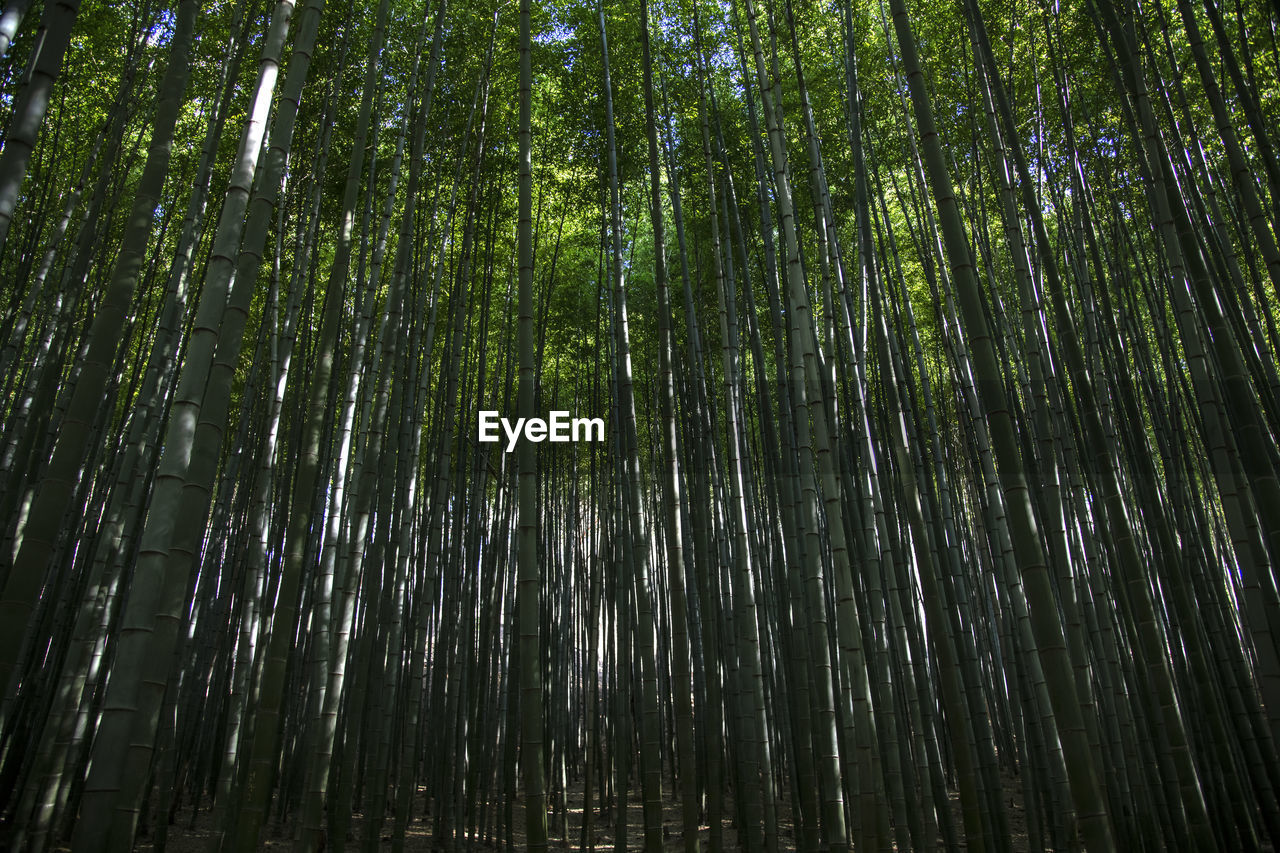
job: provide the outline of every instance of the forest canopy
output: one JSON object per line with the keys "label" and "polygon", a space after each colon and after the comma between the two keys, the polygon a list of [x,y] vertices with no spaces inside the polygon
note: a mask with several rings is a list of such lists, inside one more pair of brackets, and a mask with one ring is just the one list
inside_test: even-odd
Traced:
{"label": "forest canopy", "polygon": [[[273,838],[298,848],[722,850],[1270,850],[1280,841],[1280,231],[1280,6],[1258,0],[370,0],[1,0],[0,32],[0,847],[13,850],[258,849]],[[603,423],[603,441],[518,440],[497,422],[563,416]]]}

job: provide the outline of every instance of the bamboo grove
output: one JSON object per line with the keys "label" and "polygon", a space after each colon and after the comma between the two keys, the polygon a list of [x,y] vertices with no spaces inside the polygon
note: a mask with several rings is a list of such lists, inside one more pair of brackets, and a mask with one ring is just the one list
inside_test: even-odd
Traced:
{"label": "bamboo grove", "polygon": [[[11,850],[253,849],[272,839],[299,849],[1066,850],[1271,850],[1280,838],[1280,331],[1280,6],[1260,0],[383,0],[4,0],[0,28],[0,844]],[[604,442],[487,444],[476,434],[478,412],[603,418]]]}

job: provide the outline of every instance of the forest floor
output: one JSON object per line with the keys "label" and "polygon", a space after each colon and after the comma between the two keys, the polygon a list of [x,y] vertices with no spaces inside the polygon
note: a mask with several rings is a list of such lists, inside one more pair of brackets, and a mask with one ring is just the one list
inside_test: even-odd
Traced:
{"label": "forest floor", "polygon": [[[560,804],[552,802],[550,848],[554,851],[612,851],[614,847],[613,810],[601,814],[598,801],[592,805],[596,812],[593,823],[591,844],[583,844],[583,793],[580,788],[570,791],[564,806],[569,831],[565,833],[559,814]],[[435,836],[432,823],[418,812],[407,830],[404,848],[407,853],[458,853],[505,849],[505,839],[488,837],[471,839],[460,836],[450,847]],[[193,823],[191,812],[184,810],[169,828],[166,850],[170,853],[207,853],[214,834],[211,815],[208,811],[197,812]],[[1007,777],[1004,791],[1012,846],[1015,852],[1030,849],[1020,787],[1015,779]],[[663,804],[664,849],[670,851],[684,850],[680,803],[670,796]],[[641,850],[643,841],[643,815],[640,791],[632,791],[628,806],[628,850]],[[779,853],[793,853],[797,846],[789,808],[782,804],[778,813]],[[277,852],[292,849],[292,838],[276,825],[265,829],[260,850]],[[740,850],[738,835],[732,819],[733,803],[727,796],[722,821],[724,850]],[[526,847],[523,813],[517,805],[512,828],[510,849],[521,850]],[[357,813],[352,820],[352,836],[346,848],[355,851],[363,847],[363,817]],[[951,792],[951,814],[958,835],[963,836],[958,794]],[[387,819],[382,828],[379,849],[391,849],[392,821]],[[153,839],[143,836],[134,849],[139,853],[156,853]],[[711,829],[705,823],[699,828],[703,849],[707,849]],[[944,849],[943,841],[939,837],[937,849]],[[966,848],[962,840],[957,849]]]}
{"label": "forest floor", "polygon": [[[613,808],[602,814],[596,801],[591,844],[583,844],[583,791],[579,789],[569,793],[566,808],[568,832],[563,830],[563,823],[553,809],[549,840],[552,851],[612,851],[614,847]],[[451,847],[436,837],[429,815],[424,819],[420,812],[406,829],[405,853],[459,853],[505,849],[505,838],[481,837],[474,839],[458,837]],[[168,831],[166,853],[207,853],[215,834],[210,811],[197,813],[193,823],[190,811],[180,812]],[[664,804],[663,824],[664,848],[668,850],[684,850],[680,803],[669,798]],[[632,791],[628,806],[628,849],[641,850],[643,839],[643,814],[640,791]],[[276,825],[264,830],[260,851],[283,851],[292,849],[292,838]],[[780,853],[790,853],[796,849],[789,813],[784,808],[779,815]],[[722,824],[724,848],[728,850],[739,849],[739,840],[730,813],[732,802],[727,800]],[[522,808],[517,807],[511,835],[511,849],[522,850],[527,847]],[[363,845],[363,816],[357,812],[352,819],[352,835],[346,849],[359,850]],[[386,820],[382,828],[379,849],[391,849],[392,821]],[[137,853],[155,853],[154,839],[143,836],[134,848]],[[700,829],[705,850],[711,829],[704,823]]]}

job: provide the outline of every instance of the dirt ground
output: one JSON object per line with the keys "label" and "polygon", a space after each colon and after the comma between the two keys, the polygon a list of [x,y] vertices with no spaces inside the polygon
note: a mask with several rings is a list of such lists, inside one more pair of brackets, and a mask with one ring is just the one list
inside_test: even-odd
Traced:
{"label": "dirt ground", "polygon": [[[567,833],[553,810],[551,829],[551,849],[563,851],[612,851],[614,841],[612,809],[602,815],[596,800],[591,844],[582,845],[583,795],[579,789],[570,791],[567,803]],[[451,847],[435,838],[432,824],[418,810],[406,833],[405,850],[409,853],[456,853],[502,849],[502,839],[457,838]],[[214,836],[210,812],[198,812],[193,825],[191,811],[183,811],[168,831],[167,853],[210,853],[210,845]],[[1004,793],[1014,850],[1028,850],[1028,840],[1021,800],[1021,788],[1014,779],[1007,779]],[[669,797],[664,804],[663,826],[664,849],[672,851],[684,850],[682,820],[678,802]],[[643,816],[639,790],[632,792],[628,810],[628,850],[642,850]],[[794,830],[788,807],[779,808],[779,853],[792,853],[796,848]],[[292,848],[292,839],[283,835],[280,826],[270,826],[264,832],[260,850],[281,851]],[[731,819],[733,804],[727,797],[724,805],[723,840],[725,850],[739,850],[739,841]],[[517,803],[513,833],[514,850],[524,849],[525,837],[522,811]],[[348,842],[347,850],[361,850],[363,845],[362,815],[355,814],[352,821],[353,836]],[[958,796],[953,791],[950,805],[958,836],[963,834]],[[379,849],[390,849],[392,822],[384,822]],[[155,853],[154,840],[143,837],[135,848],[140,853]],[[705,850],[709,837],[709,826],[702,824],[700,834]],[[939,838],[938,849],[943,846]]]}
{"label": "dirt ground", "polygon": [[[552,850],[571,851],[612,851],[614,843],[613,812],[601,814],[596,800],[591,845],[582,845],[582,790],[570,792],[567,806],[568,832],[555,820],[551,826],[550,841]],[[420,811],[406,832],[405,849],[408,853],[453,853],[502,849],[502,839],[458,838],[451,847],[434,838],[429,816],[424,822]],[[209,846],[214,836],[210,812],[198,813],[192,826],[190,811],[179,814],[176,822],[169,829],[166,850],[170,853],[210,853]],[[668,801],[664,803],[664,849],[683,850],[682,821],[678,802]],[[639,790],[633,792],[628,804],[628,848],[642,850],[643,814]],[[261,850],[280,851],[292,849],[292,838],[282,836],[278,825],[264,830]],[[780,814],[780,852],[789,853],[796,848],[789,819],[784,823]],[[514,849],[519,850],[526,846],[522,811],[517,803],[513,833]],[[353,837],[348,841],[347,850],[360,850],[363,843],[362,815],[355,814],[352,821]],[[726,813],[723,826],[725,848],[731,850],[738,848],[738,839],[730,817]],[[380,849],[391,849],[391,826],[390,819],[383,826]],[[155,847],[152,838],[141,838],[135,849],[140,853],[154,853]],[[701,828],[704,849],[709,835],[709,827],[705,823]],[[726,802],[726,812],[733,805]]]}

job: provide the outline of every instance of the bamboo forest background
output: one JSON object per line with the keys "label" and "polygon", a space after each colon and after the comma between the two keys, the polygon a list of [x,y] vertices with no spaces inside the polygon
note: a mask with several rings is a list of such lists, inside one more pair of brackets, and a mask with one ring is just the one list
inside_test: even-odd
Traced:
{"label": "bamboo forest background", "polygon": [[[672,849],[1271,850],[1280,833],[1280,450],[1280,240],[1280,6],[1264,0],[396,0],[5,0],[0,18],[0,846],[13,850],[254,849],[272,838],[300,849]],[[515,418],[559,409],[606,420],[604,443],[479,443],[483,409]]]}

